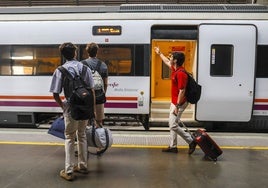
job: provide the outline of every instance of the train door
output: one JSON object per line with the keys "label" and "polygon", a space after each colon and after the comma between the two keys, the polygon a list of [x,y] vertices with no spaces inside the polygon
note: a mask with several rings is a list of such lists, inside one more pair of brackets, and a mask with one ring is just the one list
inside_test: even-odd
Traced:
{"label": "train door", "polygon": [[200,121],[238,121],[245,122],[251,119],[254,96],[255,78],[255,64],[257,35],[257,28],[253,25],[231,25],[209,24],[201,24],[198,29],[199,33],[198,50],[198,61],[197,68],[198,72],[197,76],[198,82],[202,87],[202,94],[200,100],[196,106],[196,119]]}
{"label": "train door", "polygon": [[166,100],[170,101],[171,93],[171,88],[170,75],[171,73],[168,67],[163,63],[161,59],[158,55],[154,53],[154,47],[156,46],[160,48],[162,53],[167,57],[171,55],[172,52],[179,51],[185,53],[186,58],[185,61],[184,65],[187,71],[192,72],[193,70],[195,56],[196,46],[196,40],[171,40],[157,39],[153,39],[152,42],[152,52],[153,52],[152,56],[151,89],[151,95],[153,99],[158,100]]}

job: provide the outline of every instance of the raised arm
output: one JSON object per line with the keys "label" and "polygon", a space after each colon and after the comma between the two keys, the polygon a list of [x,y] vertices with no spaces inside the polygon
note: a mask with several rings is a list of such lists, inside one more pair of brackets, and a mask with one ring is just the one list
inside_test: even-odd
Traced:
{"label": "raised arm", "polygon": [[171,68],[171,63],[169,59],[161,53],[160,49],[158,48],[160,47],[154,47],[155,52],[159,55],[163,62],[170,68]]}

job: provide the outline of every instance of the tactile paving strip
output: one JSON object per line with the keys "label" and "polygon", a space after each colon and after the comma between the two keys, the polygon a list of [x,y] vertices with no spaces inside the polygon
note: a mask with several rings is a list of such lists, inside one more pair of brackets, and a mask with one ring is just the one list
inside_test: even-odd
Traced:
{"label": "tactile paving strip", "polygon": [[[123,135],[113,134],[113,144],[116,145],[132,145],[151,146],[168,146],[170,142],[169,133],[166,134],[168,135],[139,135],[127,134]],[[178,145],[188,145],[186,142],[179,137],[178,138]]]}

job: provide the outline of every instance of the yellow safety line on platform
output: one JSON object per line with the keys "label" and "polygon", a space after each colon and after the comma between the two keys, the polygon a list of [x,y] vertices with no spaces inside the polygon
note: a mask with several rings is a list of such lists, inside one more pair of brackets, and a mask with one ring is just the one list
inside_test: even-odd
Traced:
{"label": "yellow safety line on platform", "polygon": [[[56,142],[25,142],[7,141],[0,141],[0,144],[4,144],[9,145],[7,144],[14,145],[35,145],[52,146],[64,146],[64,143]],[[117,148],[137,148],[154,149],[158,149],[163,148],[166,146],[148,145],[135,145],[113,144],[112,147]],[[268,150],[268,146],[220,146],[222,150],[223,149],[233,149],[240,150],[238,149],[244,150],[242,149],[257,150]],[[179,149],[188,149],[188,146],[178,146]]]}
{"label": "yellow safety line on platform", "polygon": [[[268,145],[267,147],[265,146],[220,146],[221,149],[242,149],[240,150],[244,149],[257,150],[268,150]],[[158,149],[167,147],[165,146],[154,146],[138,145],[112,145],[112,147],[119,148],[151,148],[151,149],[155,148]],[[190,147],[188,146],[179,146],[176,148],[181,149],[187,149]],[[198,145],[197,148],[199,148]]]}
{"label": "yellow safety line on platform", "polygon": [[24,142],[8,141],[0,141],[0,144],[5,144],[9,145],[7,144],[14,145],[37,145],[52,146],[64,146],[64,143],[50,142]]}

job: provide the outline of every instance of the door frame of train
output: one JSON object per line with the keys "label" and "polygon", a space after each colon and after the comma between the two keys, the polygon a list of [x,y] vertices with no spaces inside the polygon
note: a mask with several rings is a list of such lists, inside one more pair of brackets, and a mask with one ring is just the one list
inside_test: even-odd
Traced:
{"label": "door frame of train", "polygon": [[[197,40],[183,39],[152,39],[151,43],[152,45],[152,49],[151,80],[151,97],[155,99],[161,100],[165,100],[170,101],[171,94],[170,91],[171,87],[170,80],[170,76],[169,74],[168,76],[167,71],[168,70],[170,75],[171,74],[171,73],[170,69],[165,65],[164,64],[161,59],[160,56],[155,53],[154,52],[154,47],[158,47],[160,48],[162,53],[167,57],[173,52],[175,51],[179,51],[184,53],[186,57],[185,60],[184,66],[187,71],[193,74],[195,74],[196,66],[196,52]],[[166,77],[164,78],[163,76],[164,72],[166,73]],[[163,70],[166,66],[166,71],[162,71]]]}
{"label": "door frame of train", "polygon": [[[254,99],[255,83],[256,45],[257,46],[257,27],[253,25],[217,24],[200,24],[198,30],[198,48],[197,79],[199,84],[202,85],[202,92],[200,100],[196,106],[196,120],[201,121],[211,121],[238,122],[236,121],[246,122],[250,120],[252,115]],[[222,75],[213,72],[216,66],[220,66],[220,63],[224,63],[224,68],[229,69],[229,73]],[[226,48],[227,50],[221,52],[220,48]],[[231,57],[225,56],[225,52]],[[227,62],[230,66],[225,66]],[[224,69],[220,69],[219,73]]]}

